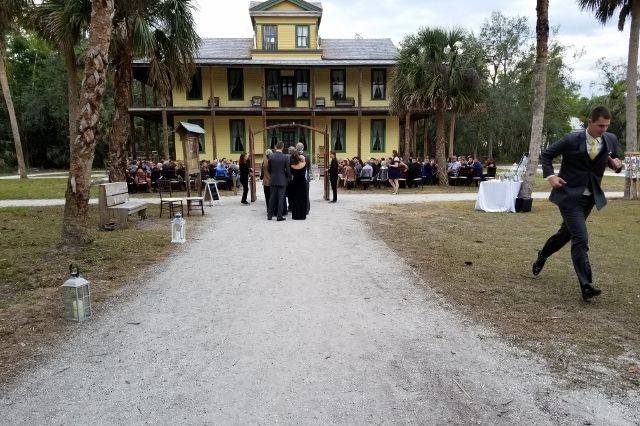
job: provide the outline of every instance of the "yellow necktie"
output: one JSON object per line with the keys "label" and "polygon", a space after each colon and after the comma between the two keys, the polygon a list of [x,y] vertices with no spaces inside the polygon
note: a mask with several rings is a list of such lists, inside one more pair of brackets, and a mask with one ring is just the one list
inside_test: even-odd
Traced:
{"label": "yellow necktie", "polygon": [[599,152],[598,145],[598,141],[594,138],[590,138],[589,143],[589,148],[588,152],[591,159],[594,160],[596,156],[597,156]]}

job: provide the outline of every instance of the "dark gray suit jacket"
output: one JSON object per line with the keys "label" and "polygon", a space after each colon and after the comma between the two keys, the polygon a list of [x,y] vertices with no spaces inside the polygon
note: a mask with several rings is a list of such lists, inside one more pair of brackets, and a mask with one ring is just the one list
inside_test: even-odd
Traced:
{"label": "dark gray suit jacket", "polygon": [[271,175],[271,186],[287,186],[289,181],[290,171],[290,156],[276,151],[269,157],[268,166],[269,171]]}
{"label": "dark gray suit jacket", "polygon": [[615,135],[611,133],[605,133],[602,138],[603,142],[602,149],[596,158],[592,161],[587,151],[585,130],[568,134],[558,141],[554,143],[541,153],[540,160],[543,170],[543,176],[546,178],[554,173],[552,162],[555,157],[562,155],[561,169],[557,175],[567,182],[566,186],[552,189],[549,200],[561,207],[565,206],[576,205],[587,187],[593,195],[596,207],[601,210],[607,203],[604,193],[601,188],[601,181],[605,170],[608,164],[608,157],[618,158],[618,141]]}

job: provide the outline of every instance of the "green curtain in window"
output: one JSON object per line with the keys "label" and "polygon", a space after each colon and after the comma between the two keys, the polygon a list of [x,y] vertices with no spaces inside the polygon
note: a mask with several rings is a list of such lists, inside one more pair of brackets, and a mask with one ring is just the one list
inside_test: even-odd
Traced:
{"label": "green curtain in window", "polygon": [[346,124],[344,120],[332,120],[332,133],[333,151],[345,151],[345,130]]}
{"label": "green curtain in window", "polygon": [[232,125],[231,128],[232,132],[233,150],[235,152],[244,152],[244,123],[239,120],[237,121],[232,121]]}
{"label": "green curtain in window", "polygon": [[372,120],[372,128],[371,132],[372,144],[372,151],[384,151],[385,129],[385,122],[382,120]]}

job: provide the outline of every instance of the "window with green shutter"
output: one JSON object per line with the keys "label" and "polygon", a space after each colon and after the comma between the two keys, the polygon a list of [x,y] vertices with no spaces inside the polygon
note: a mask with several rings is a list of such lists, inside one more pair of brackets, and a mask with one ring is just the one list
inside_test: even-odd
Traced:
{"label": "window with green shutter", "polygon": [[263,25],[263,50],[277,50],[277,25]]}
{"label": "window with green shutter", "polygon": [[309,25],[296,25],[296,48],[309,48]]}

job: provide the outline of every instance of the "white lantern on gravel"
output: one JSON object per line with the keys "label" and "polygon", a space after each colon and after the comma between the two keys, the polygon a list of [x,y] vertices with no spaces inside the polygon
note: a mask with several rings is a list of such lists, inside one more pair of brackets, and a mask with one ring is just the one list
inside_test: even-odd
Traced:
{"label": "white lantern on gravel", "polygon": [[175,217],[171,222],[171,243],[176,244],[184,244],[186,241],[185,235],[186,227],[186,222],[180,213],[176,213]]}
{"label": "white lantern on gravel", "polygon": [[77,266],[69,265],[70,273],[71,277],[62,285],[65,310],[65,318],[71,321],[81,322],[91,318],[90,286],[90,282],[84,278],[80,276]]}

